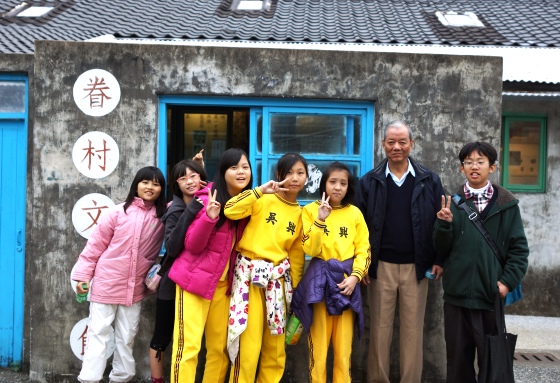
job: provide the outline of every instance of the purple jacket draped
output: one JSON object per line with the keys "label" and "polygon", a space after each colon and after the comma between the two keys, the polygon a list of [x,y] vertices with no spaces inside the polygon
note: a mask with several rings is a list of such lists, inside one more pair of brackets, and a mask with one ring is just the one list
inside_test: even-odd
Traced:
{"label": "purple jacket draped", "polygon": [[350,309],[357,313],[356,318],[358,329],[358,337],[361,338],[363,331],[364,324],[361,293],[359,286],[355,289],[350,297],[340,294],[340,290],[337,286],[338,283],[342,282],[346,275],[351,275],[353,264],[353,258],[343,261],[332,259],[325,261],[319,258],[313,258],[310,263],[301,281],[295,291],[292,302],[292,310],[308,332],[313,320],[313,304],[324,300],[329,315],[341,315],[343,311]]}

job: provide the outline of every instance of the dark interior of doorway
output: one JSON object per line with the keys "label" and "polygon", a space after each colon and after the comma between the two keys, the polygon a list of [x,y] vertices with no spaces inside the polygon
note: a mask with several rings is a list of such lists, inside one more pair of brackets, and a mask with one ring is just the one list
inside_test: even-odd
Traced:
{"label": "dark interior of doorway", "polygon": [[[209,180],[213,180],[216,173],[218,163],[222,153],[229,148],[238,147],[249,153],[249,108],[243,108],[173,105],[172,105],[167,107],[167,140],[168,144],[167,151],[167,175],[169,176],[174,165],[181,160],[191,158],[203,148],[205,167]],[[168,187],[167,194],[169,200],[172,194]]]}

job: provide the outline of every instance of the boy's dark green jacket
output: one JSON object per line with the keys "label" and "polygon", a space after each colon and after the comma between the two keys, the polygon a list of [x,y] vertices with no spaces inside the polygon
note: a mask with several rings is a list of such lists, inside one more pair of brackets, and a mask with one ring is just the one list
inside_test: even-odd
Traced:
{"label": "boy's dark green jacket", "polygon": [[[499,247],[506,260],[506,264],[503,270],[493,251],[473,222],[470,221],[465,211],[457,207],[452,201],[451,206],[453,217],[452,223],[437,219],[434,228],[434,248],[440,255],[445,257],[443,277],[444,300],[448,303],[458,306],[473,309],[493,310],[498,281],[507,286],[511,292],[520,282],[527,270],[529,250],[524,230],[517,199],[507,190],[498,185],[492,184],[494,190],[497,194],[497,198],[483,223]],[[464,202],[464,193],[462,185],[458,193]],[[477,211],[471,200],[465,202],[474,210]]]}

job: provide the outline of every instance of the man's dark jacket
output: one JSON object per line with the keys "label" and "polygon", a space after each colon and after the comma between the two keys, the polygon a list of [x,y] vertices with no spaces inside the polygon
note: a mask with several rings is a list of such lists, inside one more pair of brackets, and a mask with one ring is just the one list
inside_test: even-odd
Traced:
{"label": "man's dark jacket", "polygon": [[[425,271],[435,264],[443,267],[444,258],[436,254],[433,247],[432,234],[437,212],[441,209],[441,198],[444,192],[439,176],[424,167],[409,157],[411,163],[415,171],[414,184],[411,203],[412,224],[417,281],[425,278]],[[362,212],[368,226],[372,260],[369,270],[369,275],[376,279],[381,239],[385,217],[387,194],[387,177],[385,173],[388,159],[384,159],[379,165],[367,173],[360,179],[356,199],[356,205]]]}

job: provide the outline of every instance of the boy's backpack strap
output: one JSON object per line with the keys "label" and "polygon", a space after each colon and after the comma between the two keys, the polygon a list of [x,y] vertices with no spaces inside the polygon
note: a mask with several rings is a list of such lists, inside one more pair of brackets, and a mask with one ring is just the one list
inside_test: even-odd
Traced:
{"label": "boy's backpack strap", "polygon": [[452,198],[455,205],[466,212],[469,219],[475,225],[489,245],[493,251],[500,264],[503,270],[505,266],[505,260],[497,244],[484,225],[477,212],[470,207],[458,194],[454,194]]}

